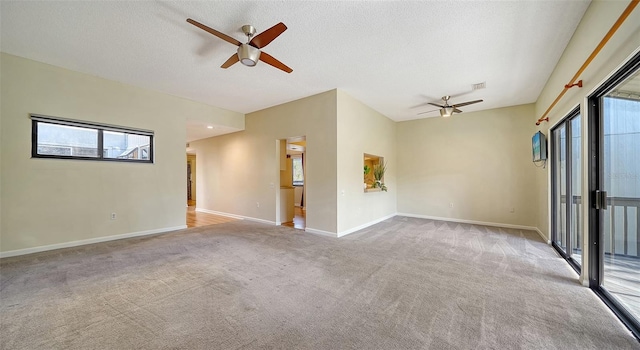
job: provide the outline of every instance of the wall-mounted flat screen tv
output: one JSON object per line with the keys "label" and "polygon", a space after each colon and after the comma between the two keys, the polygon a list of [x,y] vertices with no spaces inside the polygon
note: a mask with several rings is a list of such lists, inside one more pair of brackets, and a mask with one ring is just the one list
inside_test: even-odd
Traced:
{"label": "wall-mounted flat screen tv", "polygon": [[533,135],[532,140],[532,147],[533,161],[535,162],[545,160],[547,159],[546,136],[541,132],[539,131]]}

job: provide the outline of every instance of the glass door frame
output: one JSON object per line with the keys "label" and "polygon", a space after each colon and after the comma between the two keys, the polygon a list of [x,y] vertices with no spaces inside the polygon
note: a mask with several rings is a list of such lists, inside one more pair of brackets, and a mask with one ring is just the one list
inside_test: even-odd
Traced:
{"label": "glass door frame", "polygon": [[588,124],[589,146],[588,162],[589,208],[589,286],[630,330],[640,340],[640,321],[632,315],[602,285],[604,278],[604,209],[596,209],[596,191],[604,190],[604,127],[602,121],[602,97],[624,80],[640,69],[640,52],[638,52],[625,64],[609,78],[588,97]]}
{"label": "glass door frame", "polygon": [[[576,106],[571,112],[550,129],[551,151],[551,214],[551,244],[556,250],[570,265],[580,275],[582,262],[579,263],[574,260],[571,253],[574,248],[582,248],[580,247],[573,247],[571,237],[572,212],[571,209],[573,194],[573,180],[572,167],[573,149],[571,121],[576,118],[581,117],[580,110],[580,106]],[[563,203],[556,203],[556,198],[561,198],[562,193],[558,195],[556,187],[562,180],[558,178],[556,168],[559,164],[556,158],[557,151],[560,145],[556,144],[555,131],[564,126],[565,130],[565,188],[565,212],[566,216],[565,221],[565,250],[556,243],[558,233],[556,230],[559,218],[557,217],[558,205]],[[576,227],[579,227],[579,222]]]}

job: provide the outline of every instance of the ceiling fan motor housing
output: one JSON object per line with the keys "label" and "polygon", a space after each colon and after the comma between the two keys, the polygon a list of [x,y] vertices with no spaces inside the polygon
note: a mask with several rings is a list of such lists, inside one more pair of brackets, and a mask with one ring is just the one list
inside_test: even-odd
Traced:
{"label": "ceiling fan motor housing", "polygon": [[259,59],[260,55],[260,50],[248,44],[241,44],[238,48],[237,53],[240,61],[243,65],[252,67],[256,65]]}

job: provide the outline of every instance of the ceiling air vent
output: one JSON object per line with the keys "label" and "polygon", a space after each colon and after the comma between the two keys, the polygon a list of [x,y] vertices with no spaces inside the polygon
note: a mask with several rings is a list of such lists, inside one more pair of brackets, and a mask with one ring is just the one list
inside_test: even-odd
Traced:
{"label": "ceiling air vent", "polygon": [[472,86],[472,90],[477,90],[486,88],[486,82],[480,82],[482,83],[473,84]]}

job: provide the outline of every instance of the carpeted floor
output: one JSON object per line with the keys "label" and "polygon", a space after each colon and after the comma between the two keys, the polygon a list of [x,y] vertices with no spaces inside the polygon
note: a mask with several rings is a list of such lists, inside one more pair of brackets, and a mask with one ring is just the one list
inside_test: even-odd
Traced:
{"label": "carpeted floor", "polygon": [[534,232],[397,217],[339,239],[314,235],[287,228],[240,221],[138,239],[130,239],[0,260],[0,336],[2,349],[640,349],[640,345],[589,289],[579,285],[575,273]]}

